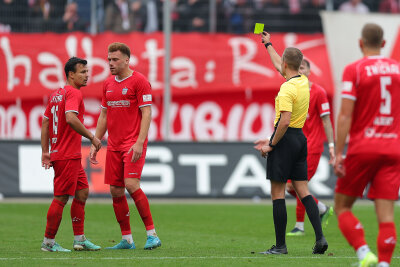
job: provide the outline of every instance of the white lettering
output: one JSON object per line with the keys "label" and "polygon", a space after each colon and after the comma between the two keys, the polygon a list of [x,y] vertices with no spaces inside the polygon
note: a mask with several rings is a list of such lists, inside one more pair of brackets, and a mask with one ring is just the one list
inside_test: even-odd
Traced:
{"label": "white lettering", "polygon": [[222,141],[224,137],[225,131],[225,126],[221,123],[222,111],[221,107],[217,103],[209,101],[206,101],[199,105],[196,112],[194,120],[194,124],[195,136],[197,140],[203,140]]}
{"label": "white lettering", "polygon": [[158,81],[157,82],[158,64],[158,58],[162,56],[164,56],[164,49],[157,49],[157,41],[153,39],[150,39],[145,42],[146,51],[142,53],[142,57],[149,60],[149,70],[148,77],[149,81],[152,86],[153,89],[161,89],[163,86],[162,82]]}
{"label": "white lettering", "polygon": [[[47,52],[43,52],[39,54],[37,59],[40,64],[45,65],[54,65],[54,67],[50,67],[42,69],[39,74],[39,79],[42,85],[48,89],[49,89],[53,90],[64,86],[65,81],[64,80],[63,69],[63,65],[58,57],[57,58],[54,54]],[[56,77],[56,80],[52,79],[49,77]]]}
{"label": "white lettering", "polygon": [[176,69],[182,69],[171,76],[171,84],[176,87],[179,88],[183,88],[188,87],[197,88],[198,86],[196,79],[196,65],[189,59],[185,57],[178,57],[171,60],[171,68]]}
{"label": "white lettering", "polygon": [[[241,127],[242,132],[241,136],[242,140],[253,141],[260,138],[264,138],[271,135],[273,131],[273,121],[275,117],[275,111],[271,104],[263,104],[260,109],[259,104],[251,104],[247,109],[245,114],[242,129]],[[253,125],[255,121],[260,115],[261,119],[261,129],[257,132],[253,132]]]}

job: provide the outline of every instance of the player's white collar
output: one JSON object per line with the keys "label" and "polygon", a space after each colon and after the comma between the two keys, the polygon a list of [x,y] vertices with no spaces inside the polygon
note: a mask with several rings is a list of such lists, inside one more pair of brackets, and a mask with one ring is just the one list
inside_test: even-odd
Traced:
{"label": "player's white collar", "polygon": [[131,75],[128,76],[121,80],[120,81],[117,77],[117,74],[115,77],[115,81],[119,83],[129,78],[133,75],[134,71],[133,71]]}

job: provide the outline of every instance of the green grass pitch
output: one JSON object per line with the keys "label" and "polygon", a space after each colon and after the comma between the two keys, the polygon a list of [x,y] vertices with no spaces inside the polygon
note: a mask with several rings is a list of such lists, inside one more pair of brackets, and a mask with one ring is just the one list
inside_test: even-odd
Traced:
{"label": "green grass pitch", "polygon": [[[275,243],[271,205],[259,204],[240,204],[234,203],[212,204],[188,203],[182,202],[163,204],[158,202],[150,204],[158,234],[162,242],[162,247],[149,251],[143,250],[146,236],[144,227],[132,202],[130,199],[131,225],[137,249],[117,251],[102,250],[97,252],[50,253],[40,251],[40,246],[43,238],[48,204],[0,203],[0,266],[154,266],[298,266],[350,266],[358,261],[354,252],[342,236],[337,226],[337,219],[332,216],[325,232],[330,247],[325,255],[311,255],[314,237],[310,223],[306,220],[306,235],[302,237],[287,237],[289,254],[280,256],[260,255],[256,253],[265,250]],[[85,234],[93,242],[103,247],[112,246],[121,239],[120,231],[113,212],[111,201],[107,204],[90,203],[90,198],[86,208],[86,217]],[[357,206],[354,211],[363,223],[367,240],[372,250],[376,252],[377,223],[372,204]],[[56,240],[65,248],[72,248],[73,235],[69,212],[70,204],[64,210],[63,219]],[[295,220],[294,205],[288,205],[288,230],[292,229]],[[391,266],[400,266],[400,254],[397,246]],[[396,221],[400,222],[400,215],[396,213]]]}

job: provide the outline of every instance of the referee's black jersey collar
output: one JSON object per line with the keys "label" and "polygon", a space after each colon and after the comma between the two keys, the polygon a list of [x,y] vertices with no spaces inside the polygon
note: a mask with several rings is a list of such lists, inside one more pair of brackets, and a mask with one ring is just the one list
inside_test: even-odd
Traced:
{"label": "referee's black jersey collar", "polygon": [[300,78],[301,77],[300,73],[299,75],[294,76],[288,79],[287,81],[288,81],[294,78]]}

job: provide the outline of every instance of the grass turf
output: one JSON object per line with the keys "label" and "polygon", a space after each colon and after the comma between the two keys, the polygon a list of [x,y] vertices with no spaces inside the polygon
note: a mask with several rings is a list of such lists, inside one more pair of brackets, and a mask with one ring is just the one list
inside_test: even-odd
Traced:
{"label": "grass turf", "polygon": [[[154,266],[254,266],[262,265],[269,266],[349,266],[357,262],[354,252],[342,236],[337,226],[337,220],[333,215],[325,232],[329,247],[325,255],[311,255],[314,237],[310,223],[306,220],[305,226],[306,236],[287,237],[288,254],[277,256],[256,254],[267,249],[275,242],[271,205],[253,204],[152,204],[151,207],[157,232],[162,242],[162,247],[151,251],[142,250],[146,239],[144,227],[134,206],[130,200],[132,230],[137,249],[116,251],[103,250],[96,252],[48,253],[39,250],[43,238],[48,204],[0,203],[0,266],[125,266],[129,265]],[[120,231],[113,212],[112,204],[92,204],[89,200],[86,210],[85,235],[94,243],[103,247],[111,246],[120,241]],[[372,250],[376,252],[377,224],[372,204],[355,207],[354,212],[363,223],[367,240]],[[70,204],[64,210],[63,218],[56,239],[59,244],[66,248],[72,249],[73,233],[69,214]],[[288,205],[288,231],[292,229],[295,221],[294,205]],[[396,248],[392,262],[393,266],[400,265],[400,253]],[[399,214],[396,214],[396,221],[400,221]]]}

